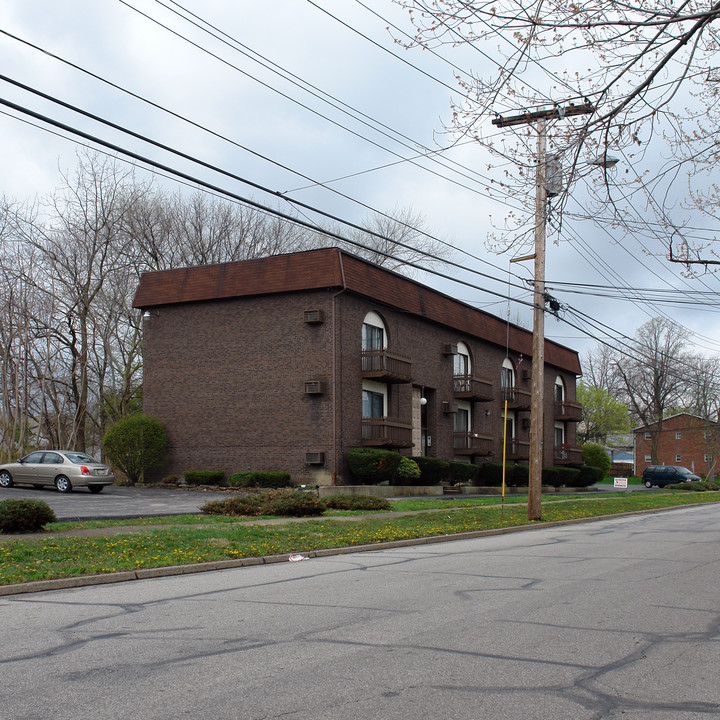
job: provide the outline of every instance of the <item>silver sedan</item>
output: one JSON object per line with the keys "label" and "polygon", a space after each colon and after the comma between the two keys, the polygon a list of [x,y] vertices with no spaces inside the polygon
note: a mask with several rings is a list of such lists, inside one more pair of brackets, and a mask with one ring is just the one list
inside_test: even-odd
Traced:
{"label": "silver sedan", "polygon": [[7,488],[17,484],[29,484],[39,487],[45,485],[54,485],[59,492],[68,493],[75,487],[87,487],[91,493],[100,493],[104,486],[113,484],[115,477],[112,468],[95,460],[83,452],[52,450],[33,452],[14,463],[0,465],[0,488]]}

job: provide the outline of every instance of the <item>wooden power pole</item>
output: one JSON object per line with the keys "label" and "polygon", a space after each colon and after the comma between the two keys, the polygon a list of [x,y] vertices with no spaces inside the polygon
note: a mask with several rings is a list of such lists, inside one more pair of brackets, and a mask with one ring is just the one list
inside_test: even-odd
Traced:
{"label": "wooden power pole", "polygon": [[568,116],[593,113],[594,107],[587,103],[582,105],[571,104],[563,108],[534,112],[529,112],[505,118],[497,117],[491,122],[498,127],[535,123],[537,128],[536,173],[536,195],[534,241],[535,246],[534,261],[533,324],[533,349],[531,387],[528,519],[533,522],[541,519],[542,472],[543,464],[544,412],[545,379],[544,374],[545,254],[547,213],[547,200],[546,121]]}

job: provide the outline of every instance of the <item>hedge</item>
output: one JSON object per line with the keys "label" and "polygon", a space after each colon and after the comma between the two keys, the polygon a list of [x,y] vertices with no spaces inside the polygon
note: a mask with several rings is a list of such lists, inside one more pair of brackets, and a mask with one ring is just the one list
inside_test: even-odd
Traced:
{"label": "hedge", "polygon": [[378,484],[384,482],[391,484],[395,482],[398,468],[403,456],[398,453],[382,449],[366,448],[351,448],[347,454],[347,461],[354,480],[353,484]]}
{"label": "hedge", "polygon": [[208,502],[200,509],[209,514],[240,516],[275,515],[285,517],[301,517],[322,515],[326,507],[324,502],[315,496],[300,490],[277,489],[265,491],[256,495],[231,497],[227,499]]}
{"label": "hedge", "polygon": [[216,470],[199,470],[197,471],[185,471],[183,474],[184,479],[188,484],[195,485],[214,485],[216,486],[223,485],[225,480],[225,475],[224,471]]}
{"label": "hedge", "polygon": [[421,472],[417,485],[433,485],[438,484],[449,479],[450,475],[450,462],[435,457],[425,456],[412,457],[419,467]]}
{"label": "hedge", "polygon": [[450,462],[449,465],[449,481],[454,484],[461,483],[468,483],[473,482],[479,470],[478,466],[472,463]]}
{"label": "hedge", "polygon": [[233,474],[228,479],[229,484],[234,487],[284,488],[293,486],[290,473],[279,471],[247,471]]}

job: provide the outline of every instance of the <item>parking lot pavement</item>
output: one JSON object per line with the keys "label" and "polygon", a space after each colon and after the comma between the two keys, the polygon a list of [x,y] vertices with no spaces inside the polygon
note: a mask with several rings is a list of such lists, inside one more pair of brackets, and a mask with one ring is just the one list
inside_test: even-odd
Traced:
{"label": "parking lot pavement", "polygon": [[47,502],[54,511],[58,519],[66,521],[73,520],[124,518],[185,514],[199,512],[202,505],[211,500],[227,498],[228,493],[173,489],[142,488],[125,486],[108,486],[99,494],[92,494],[84,488],[78,489],[66,494],[59,493],[54,487],[36,489],[31,487],[17,487],[0,489],[0,500],[11,498],[22,498],[39,499]]}

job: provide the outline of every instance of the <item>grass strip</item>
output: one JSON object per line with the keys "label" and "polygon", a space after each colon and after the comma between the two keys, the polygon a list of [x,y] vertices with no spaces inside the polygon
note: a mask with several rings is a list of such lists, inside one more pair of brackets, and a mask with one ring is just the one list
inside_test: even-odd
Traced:
{"label": "grass strip", "polygon": [[[310,520],[272,525],[262,525],[233,518],[220,522],[197,523],[204,516],[183,516],[193,525],[170,522],[127,534],[95,537],[54,537],[10,540],[0,543],[0,585],[152,567],[198,563],[224,559],[249,557],[359,545],[524,525],[528,524],[526,504],[514,502],[501,507],[496,502],[467,507],[443,505],[448,512],[422,512],[383,519],[371,518]],[[720,502],[720,492],[701,493],[642,493],[543,501],[543,518],[539,523],[615,514],[632,511],[672,507],[705,502]],[[137,525],[138,521],[134,519],[124,523]]]}

